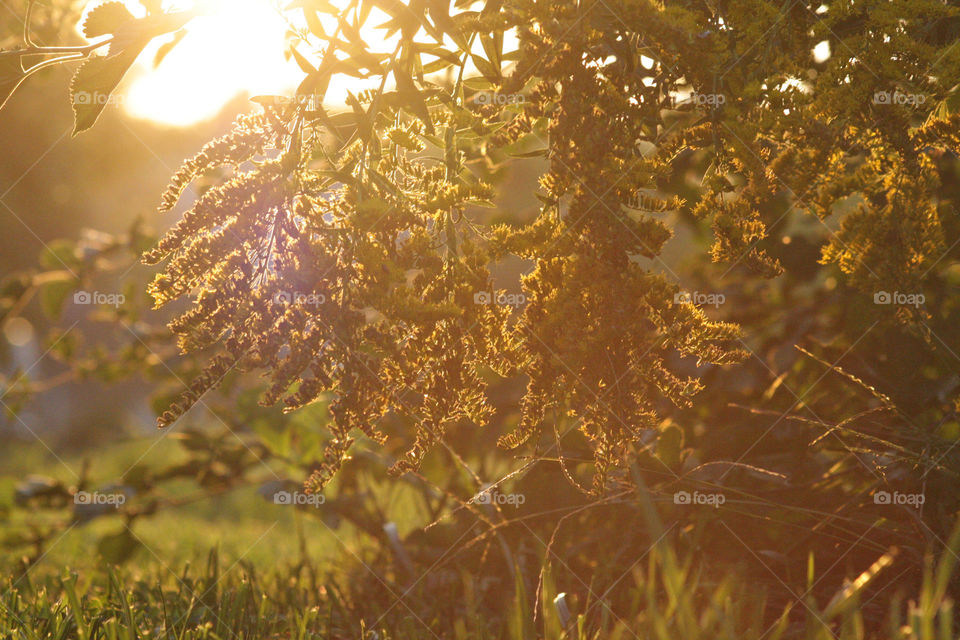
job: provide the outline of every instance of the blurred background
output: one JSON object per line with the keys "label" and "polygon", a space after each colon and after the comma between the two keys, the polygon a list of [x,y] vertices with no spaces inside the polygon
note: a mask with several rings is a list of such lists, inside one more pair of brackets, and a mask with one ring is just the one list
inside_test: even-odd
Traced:
{"label": "blurred background", "polygon": [[[106,557],[171,563],[194,558],[216,543],[231,557],[277,563],[304,551],[291,543],[291,527],[302,529],[298,513],[268,502],[263,481],[304,480],[296,471],[250,447],[250,440],[298,437],[278,411],[244,408],[225,398],[198,403],[172,430],[157,431],[156,417],[195,374],[192,361],[182,360],[162,334],[170,311],[154,312],[144,290],[154,271],[139,264],[138,251],[177,220],[205,183],[190,188],[174,213],[156,214],[161,194],[177,168],[207,142],[228,132],[237,115],[261,109],[249,99],[256,95],[291,94],[303,74],[284,52],[287,24],[274,3],[257,0],[233,0],[229,11],[193,20],[187,29],[152,43],[126,76],[94,127],[74,138],[69,86],[77,63],[61,65],[30,76],[0,111],[0,275],[6,283],[0,354],[0,411],[0,520],[9,552],[52,566]],[[62,512],[24,514],[22,508],[40,500],[44,506],[58,507],[58,496],[96,482],[125,487],[139,479],[153,492],[155,478],[142,480],[140,468],[172,470],[154,517],[138,519],[136,534],[112,518],[62,519]],[[86,13],[100,1],[38,5],[32,18],[32,39],[40,45],[83,45],[82,26]],[[206,466],[213,467],[212,445],[193,445],[183,431],[220,435],[248,456],[256,481],[223,474],[224,487],[204,480],[205,466],[195,462],[199,451],[211,454]],[[531,188],[542,164],[531,160],[521,170],[497,177],[514,188],[504,189],[502,208],[489,214],[492,219],[530,221],[539,209]],[[21,46],[27,2],[0,1],[0,49]],[[404,534],[425,521],[417,509],[404,510],[404,487],[381,488]],[[337,556],[337,534],[315,527],[303,541],[316,557]],[[115,314],[74,301],[75,290],[125,297]],[[497,268],[497,280],[517,291],[519,274],[530,267],[515,259]],[[294,417],[314,445],[324,417],[304,411]],[[342,79],[327,95],[332,104],[365,86]],[[260,415],[260,425],[238,422],[237,413]],[[152,3],[124,3],[138,17]],[[523,386],[502,388],[514,403]],[[36,284],[39,272],[53,273],[53,281]],[[273,454],[292,445],[274,441]],[[316,451],[305,445],[301,452],[306,460]],[[34,539],[22,532],[39,525]]]}
{"label": "blurred background", "polygon": [[[284,22],[269,3],[253,2],[241,20],[201,21],[177,37],[178,45],[158,67],[154,67],[165,41],[152,44],[125,79],[95,127],[75,138],[68,87],[77,64],[67,64],[36,73],[12,96],[0,115],[0,274],[8,279],[41,266],[60,267],[58,252],[92,250],[129,231],[139,218],[147,229],[164,229],[176,221],[179,212],[158,216],[159,195],[181,162],[195,155],[206,142],[226,132],[237,115],[255,108],[249,96],[291,90],[296,75],[283,56]],[[52,323],[49,312],[55,296],[41,288],[12,321],[4,322],[0,353],[4,407],[0,422],[0,501],[10,505],[22,480],[31,474],[75,485],[85,464],[95,466],[97,478],[121,478],[137,462],[176,461],[183,447],[155,427],[156,414],[150,400],[157,386],[139,376],[119,376],[115,382],[71,379],[66,367],[51,353],[49,332],[54,324],[68,330],[61,346],[74,335],[95,343],[121,345],[132,340],[119,325],[98,318],[95,307],[60,302],[61,320]],[[143,540],[171,563],[176,557],[189,558],[218,539],[237,556],[259,552],[252,546],[263,534],[272,535],[258,550],[273,561],[290,527],[276,527],[276,517],[290,514],[280,506],[266,517],[256,487],[247,487],[239,493],[183,506],[151,520]],[[163,316],[151,313],[143,288],[151,273],[130,252],[112,261],[108,271],[93,278],[89,288],[106,293],[128,292],[147,315],[137,322],[162,325]],[[82,45],[78,17],[100,2],[76,2],[36,8],[32,36],[39,45]],[[97,523],[68,535],[49,551],[53,564],[90,557],[90,548],[117,524]],[[0,49],[21,45],[26,2],[0,2]],[[14,412],[16,389],[30,381],[37,393]],[[188,417],[195,424],[219,423],[209,409],[199,408]],[[258,26],[274,37],[249,37]],[[131,1],[128,8],[142,15],[144,9]]]}

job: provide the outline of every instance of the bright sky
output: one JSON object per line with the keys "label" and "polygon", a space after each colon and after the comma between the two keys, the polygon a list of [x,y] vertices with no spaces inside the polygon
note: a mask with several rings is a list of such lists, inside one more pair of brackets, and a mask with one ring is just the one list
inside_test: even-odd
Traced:
{"label": "bright sky", "polygon": [[[231,98],[244,91],[250,95],[290,93],[304,76],[294,62],[283,59],[286,22],[269,0],[230,0],[221,4],[230,9],[196,18],[188,25],[187,34],[156,69],[152,67],[154,56],[164,40],[159,38],[149,46],[128,74],[121,105],[131,116],[175,126],[186,126],[214,117]],[[139,18],[144,9],[134,0],[123,0],[131,12]],[[165,3],[175,8],[189,8],[190,2]],[[86,5],[88,10],[101,4],[101,0],[93,0]]]}
{"label": "bright sky", "polygon": [[138,68],[126,93],[124,107],[130,115],[174,125],[189,125],[214,116],[237,93],[246,92],[250,95],[290,93],[304,76],[294,62],[285,60],[283,54],[286,25],[282,16],[265,0],[231,0],[231,10],[196,18],[189,24],[187,34],[156,69],[152,69],[154,54],[160,43],[154,43],[138,62]]}
{"label": "bright sky", "polygon": [[[222,107],[238,94],[257,95],[290,95],[303,79],[304,73],[293,60],[285,60],[284,53],[287,19],[302,20],[300,12],[287,12],[284,16],[276,7],[289,4],[289,0],[216,0],[223,9],[194,19],[186,26],[187,34],[154,70],[154,55],[166,39],[161,38],[151,43],[128,73],[123,86],[127,88],[119,97],[123,109],[131,116],[173,126],[187,126],[215,117]],[[399,39],[398,33],[385,41],[382,31],[372,27],[387,21],[388,16],[375,8],[362,31],[376,51],[392,51]],[[349,88],[354,93],[379,83],[370,83],[340,75],[334,77],[328,90],[327,101],[342,104]],[[188,9],[194,4],[189,0],[164,2],[165,10]],[[142,16],[145,9],[135,0],[121,0],[135,16]],[[335,29],[336,21],[332,16],[321,16],[321,22],[328,31]],[[517,45],[515,37],[506,37],[508,51]],[[87,11],[101,4],[103,0],[91,0],[86,7]],[[345,0],[332,0],[334,5],[346,4]],[[483,53],[479,43],[475,43],[476,53]],[[301,52],[310,58],[310,52],[301,47]],[[468,76],[473,65],[468,63]]]}

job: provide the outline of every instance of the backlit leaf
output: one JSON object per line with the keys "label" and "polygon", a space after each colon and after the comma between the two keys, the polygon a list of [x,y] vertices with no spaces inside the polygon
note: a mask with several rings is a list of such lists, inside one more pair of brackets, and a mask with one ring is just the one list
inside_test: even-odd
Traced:
{"label": "backlit leaf", "polygon": [[83,63],[77,71],[71,84],[71,96],[75,117],[74,136],[92,127],[102,112],[123,76],[136,59],[143,46],[131,50],[127,50],[113,56],[92,58]]}
{"label": "backlit leaf", "polygon": [[121,2],[108,2],[98,6],[90,11],[83,25],[83,33],[86,38],[91,39],[106,35],[115,33],[124,26],[132,22],[136,19]]}

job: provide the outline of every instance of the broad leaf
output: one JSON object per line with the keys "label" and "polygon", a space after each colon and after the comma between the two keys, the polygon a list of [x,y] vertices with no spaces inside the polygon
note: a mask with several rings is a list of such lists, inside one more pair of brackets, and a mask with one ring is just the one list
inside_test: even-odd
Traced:
{"label": "broad leaf", "polygon": [[433,133],[434,129],[430,114],[422,93],[417,87],[412,78],[398,68],[394,68],[394,74],[397,84],[397,92],[402,102],[416,117],[422,121],[428,133]]}
{"label": "broad leaf", "polygon": [[77,282],[72,279],[68,281],[53,281],[45,283],[39,288],[39,299],[41,308],[46,317],[52,319],[59,319],[62,313],[63,308],[66,302],[75,291]]}
{"label": "broad leaf", "polygon": [[471,60],[484,77],[494,83],[499,84],[502,82],[502,76],[499,68],[494,66],[491,62],[478,55],[471,54]]}
{"label": "broad leaf", "polygon": [[656,445],[656,455],[663,463],[669,467],[675,467],[680,463],[684,440],[684,435],[682,430],[677,425],[669,424],[660,431]]}
{"label": "broad leaf", "polygon": [[90,128],[96,122],[123,76],[136,59],[143,47],[132,48],[113,56],[92,58],[84,62],[77,71],[72,81],[70,91],[75,117],[74,136]]}
{"label": "broad leaf", "polygon": [[86,38],[91,39],[115,33],[124,26],[134,21],[134,17],[121,2],[109,2],[98,6],[89,13],[83,25],[83,33]]}
{"label": "broad leaf", "polygon": [[296,62],[303,72],[309,74],[314,73],[317,71],[309,61],[295,48],[291,48],[290,52],[293,56]]}
{"label": "broad leaf", "polygon": [[87,59],[78,69],[71,83],[71,97],[75,115],[74,136],[90,128],[97,120],[123,76],[149,42],[155,37],[181,29],[201,11],[187,11],[153,15],[137,20],[118,3],[107,3],[91,13],[84,26],[84,32],[87,37],[112,34],[108,56]]}

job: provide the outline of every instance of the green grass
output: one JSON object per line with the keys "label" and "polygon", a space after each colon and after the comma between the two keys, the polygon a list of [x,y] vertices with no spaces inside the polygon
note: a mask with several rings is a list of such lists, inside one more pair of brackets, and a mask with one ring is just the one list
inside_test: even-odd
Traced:
{"label": "green grass", "polygon": [[[504,596],[497,610],[479,610],[477,602],[463,602],[468,613],[457,619],[444,619],[420,590],[413,590],[397,604],[400,591],[378,597],[356,591],[334,579],[322,579],[324,567],[311,563],[260,571],[251,562],[227,563],[215,549],[200,566],[184,566],[176,571],[102,568],[98,570],[58,575],[44,569],[7,581],[0,597],[0,632],[4,638],[33,640],[161,638],[167,640],[235,638],[347,638],[414,639],[436,637],[460,640],[494,638],[537,638],[529,594],[521,586]],[[858,640],[866,637],[858,599],[862,590],[853,584],[830,603],[803,602],[788,608],[773,625],[760,621],[764,595],[739,582],[733,574],[710,586],[697,575],[692,562],[682,561],[671,547],[662,543],[651,553],[645,569],[635,569],[624,586],[634,604],[626,615],[616,616],[600,602],[588,602],[563,625],[548,578],[542,620],[546,637],[624,640],[635,637],[662,640],[779,640],[784,638]],[[895,640],[953,640],[952,605],[945,591],[952,562],[945,560],[929,571],[921,594],[906,606],[906,617],[892,616],[885,637]]]}
{"label": "green grass", "polygon": [[[774,604],[763,587],[734,572],[707,575],[693,550],[683,551],[666,535],[634,567],[597,566],[596,574],[621,576],[612,592],[572,583],[568,574],[564,585],[590,594],[581,601],[571,594],[560,599],[550,566],[545,570],[537,604],[537,582],[546,548],[511,550],[513,576],[493,574],[468,562],[451,562],[438,569],[436,558],[415,558],[414,572],[406,575],[385,544],[345,522],[334,531],[313,516],[266,502],[254,486],[244,486],[225,494],[163,511],[135,523],[134,530],[142,545],[127,564],[114,568],[94,553],[97,539],[124,526],[118,517],[105,517],[67,531],[27,570],[12,555],[1,559],[10,572],[0,584],[0,640],[343,638],[484,640],[488,639],[569,638],[579,640],[868,640],[952,640],[957,637],[949,585],[958,560],[952,552],[929,558],[920,590],[874,602],[870,590],[882,569],[883,560],[825,600],[803,594],[788,605]],[[27,473],[47,473],[69,482],[65,468],[33,449],[3,460],[2,494]],[[422,516],[400,482],[369,485],[389,507],[384,515],[399,524],[402,538]],[[97,458],[97,478],[116,478],[143,453],[144,441],[115,446]],[[168,462],[176,462],[180,446],[162,441],[151,454]],[[650,502],[643,505],[652,537],[665,530]],[[12,509],[0,530],[16,530],[28,515]],[[70,467],[81,468],[82,455],[65,460]],[[948,545],[960,553],[960,529]],[[806,583],[817,582],[812,562]],[[878,602],[883,602],[884,621],[875,613]]]}

